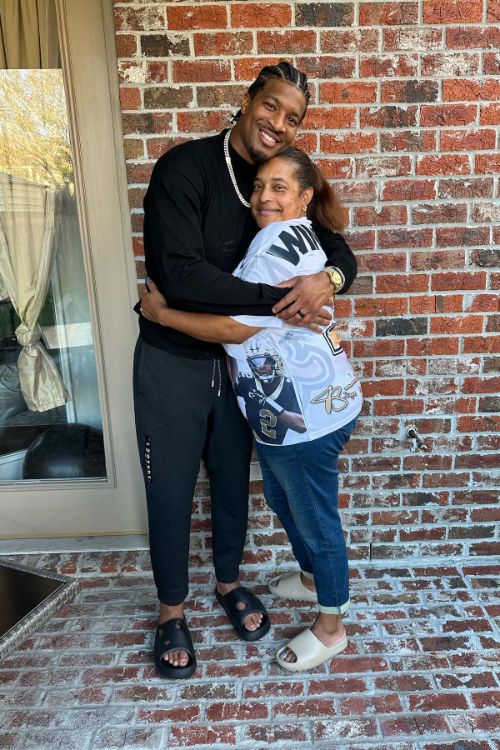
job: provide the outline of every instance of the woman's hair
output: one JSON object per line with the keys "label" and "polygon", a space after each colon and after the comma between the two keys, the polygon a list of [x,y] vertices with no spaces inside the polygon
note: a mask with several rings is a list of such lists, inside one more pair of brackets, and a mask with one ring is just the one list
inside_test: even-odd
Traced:
{"label": "woman's hair", "polygon": [[[301,123],[304,117],[311,97],[308,87],[308,81],[306,75],[286,61],[282,61],[275,65],[269,65],[262,68],[254,82],[250,86],[247,92],[251,99],[263,88],[268,80],[275,78],[282,80],[297,88],[305,96],[306,105],[300,121]],[[241,115],[241,109],[231,118],[235,123]]]}
{"label": "woman's hair", "polygon": [[298,182],[301,193],[308,187],[312,187],[314,191],[312,199],[307,207],[307,217],[313,221],[333,231],[340,232],[344,230],[347,222],[344,209],[333,188],[327,181],[319,169],[305,152],[295,147],[290,147],[273,158],[282,158],[294,165],[294,175]]}

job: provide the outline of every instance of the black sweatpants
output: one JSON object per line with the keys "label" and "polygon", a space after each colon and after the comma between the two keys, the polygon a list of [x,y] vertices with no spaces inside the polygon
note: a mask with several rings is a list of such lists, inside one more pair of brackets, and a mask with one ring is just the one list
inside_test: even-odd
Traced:
{"label": "black sweatpants", "polygon": [[134,355],[134,397],[137,437],[147,496],[150,546],[153,573],[160,601],[171,606],[183,602],[188,592],[188,556],[193,496],[201,458],[205,461],[209,478],[211,494],[213,560],[217,579],[222,582],[232,582],[238,578],[247,530],[249,469],[252,443],[250,430],[238,407],[227,373],[225,359],[197,360],[178,356],[152,346],[139,337]]}

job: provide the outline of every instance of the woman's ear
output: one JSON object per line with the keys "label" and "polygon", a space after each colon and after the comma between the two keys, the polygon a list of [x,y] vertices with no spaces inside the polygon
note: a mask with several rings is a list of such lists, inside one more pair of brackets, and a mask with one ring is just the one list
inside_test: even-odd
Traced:
{"label": "woman's ear", "polygon": [[307,187],[303,192],[301,198],[303,199],[304,205],[308,206],[312,199],[314,194],[314,189],[311,187]]}

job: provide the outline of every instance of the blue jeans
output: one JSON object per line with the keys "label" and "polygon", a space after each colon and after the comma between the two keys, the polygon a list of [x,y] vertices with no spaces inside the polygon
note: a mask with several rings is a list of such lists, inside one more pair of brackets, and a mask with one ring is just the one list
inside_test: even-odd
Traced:
{"label": "blue jeans", "polygon": [[287,446],[271,446],[257,442],[257,449],[262,471],[266,501],[278,516],[288,535],[295,557],[306,576],[314,578],[320,611],[330,614],[342,614],[349,608],[349,579],[347,553],[342,526],[338,511],[338,455],[348,441],[356,424],[356,418],[334,432],[315,440]]}

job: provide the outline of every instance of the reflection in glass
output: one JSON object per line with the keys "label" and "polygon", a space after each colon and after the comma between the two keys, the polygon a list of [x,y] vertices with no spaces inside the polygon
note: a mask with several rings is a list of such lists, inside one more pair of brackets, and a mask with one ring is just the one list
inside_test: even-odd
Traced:
{"label": "reflection in glass", "polygon": [[60,69],[0,71],[0,483],[25,480],[102,478],[106,475],[91,319],[78,218],[64,88]]}

